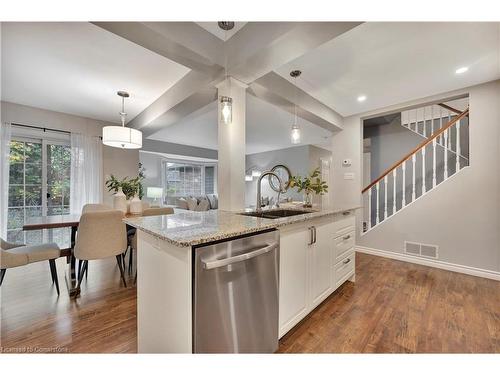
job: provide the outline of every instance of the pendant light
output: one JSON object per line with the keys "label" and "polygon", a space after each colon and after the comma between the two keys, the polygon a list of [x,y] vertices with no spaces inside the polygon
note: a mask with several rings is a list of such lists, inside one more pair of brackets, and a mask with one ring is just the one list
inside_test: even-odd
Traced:
{"label": "pendant light", "polygon": [[125,127],[125,121],[127,114],[124,108],[124,100],[130,96],[126,91],[118,91],[117,95],[121,97],[122,103],[122,108],[120,113],[119,111],[122,126],[107,126],[103,127],[102,140],[104,144],[113,147],[128,149],[138,149],[142,148],[142,132],[136,129]]}
{"label": "pendant light", "polygon": [[[231,124],[232,120],[232,98],[229,96],[220,96],[221,120],[227,125]],[[227,31],[234,28],[234,22],[226,21],[219,21],[218,25],[224,32],[224,44],[227,40]],[[227,70],[227,56],[225,51],[225,80],[228,81]]]}
{"label": "pendant light", "polygon": [[301,132],[297,122],[297,90],[296,79],[301,75],[301,71],[299,70],[292,70],[294,71],[290,72],[290,76],[294,78],[295,92],[294,114],[294,119],[291,130],[291,143],[294,144],[300,144],[301,142]]}

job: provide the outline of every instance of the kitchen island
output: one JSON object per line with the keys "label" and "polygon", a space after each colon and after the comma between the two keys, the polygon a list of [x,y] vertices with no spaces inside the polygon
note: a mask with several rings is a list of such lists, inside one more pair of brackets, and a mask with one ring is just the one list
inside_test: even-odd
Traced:
{"label": "kitchen island", "polygon": [[[357,207],[347,207],[342,209],[317,211],[305,210],[293,216],[272,219],[246,216],[241,213],[216,210],[203,212],[181,211],[172,215],[131,218],[126,219],[126,223],[138,229],[137,293],[138,319],[138,350],[142,353],[185,353],[200,352],[195,343],[199,327],[195,328],[196,287],[196,256],[201,250],[213,246],[212,253],[223,244],[234,244],[231,255],[237,255],[236,244],[247,242],[263,233],[268,233],[266,243],[253,252],[270,253],[266,256],[271,260],[272,256],[270,250],[275,250],[276,274],[275,280],[277,305],[276,320],[276,341],[293,327],[346,280],[354,281],[354,232],[355,228],[354,211]],[[215,298],[227,298],[225,288],[230,289],[237,285],[242,270],[236,271],[238,264],[222,265],[225,277],[233,272],[235,279],[212,290]],[[234,319],[232,313],[222,318],[232,322],[226,330],[224,339],[238,341]],[[268,266],[258,264],[247,267],[263,269]],[[220,255],[214,256],[212,263],[220,263]],[[265,289],[273,289],[272,282],[267,282]],[[278,239],[270,244],[271,235]],[[235,257],[250,259],[245,254]],[[228,303],[235,303],[233,294]],[[251,301],[265,301],[257,298]],[[238,344],[232,350],[238,351]],[[234,306],[231,311],[239,311]],[[219,351],[215,345],[213,351]],[[236,296],[247,293],[239,292]],[[269,306],[258,306],[263,309]],[[269,274],[269,266],[265,272]]]}

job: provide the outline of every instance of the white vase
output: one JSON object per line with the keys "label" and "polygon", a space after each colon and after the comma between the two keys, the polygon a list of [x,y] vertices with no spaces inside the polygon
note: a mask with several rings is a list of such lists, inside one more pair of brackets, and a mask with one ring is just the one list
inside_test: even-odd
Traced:
{"label": "white vase", "polygon": [[127,202],[125,194],[123,193],[121,188],[119,188],[118,192],[115,193],[113,199],[113,205],[114,209],[122,211],[125,215],[127,212]]}
{"label": "white vase", "polygon": [[142,213],[142,203],[137,194],[130,200],[130,203],[129,212],[134,215],[138,215]]}

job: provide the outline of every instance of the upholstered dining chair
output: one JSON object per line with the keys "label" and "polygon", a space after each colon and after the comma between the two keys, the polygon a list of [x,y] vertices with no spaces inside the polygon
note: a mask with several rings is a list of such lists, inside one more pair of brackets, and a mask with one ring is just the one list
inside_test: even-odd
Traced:
{"label": "upholstered dining chair", "polygon": [[95,260],[115,256],[119,267],[122,280],[126,288],[126,283],[124,275],[123,254],[127,247],[126,227],[123,221],[123,213],[118,210],[97,210],[83,213],[80,219],[74,251],[75,258],[83,261],[82,269],[78,277],[78,287],[80,287],[83,277],[88,267],[89,260]]}
{"label": "upholstered dining chair", "polygon": [[37,245],[21,245],[8,242],[0,238],[0,286],[2,285],[7,269],[22,266],[33,263],[43,261],[48,261],[50,268],[52,281],[55,285],[58,296],[60,294],[56,264],[55,260],[60,256],[60,250],[57,244],[53,243],[49,243]]}
{"label": "upholstered dining chair", "polygon": [[[168,215],[174,213],[174,209],[170,207],[152,207],[143,210],[142,216],[149,216]],[[133,265],[133,250],[137,248],[137,232],[135,231],[130,241],[130,245],[129,266],[129,273],[133,272],[132,271]],[[137,271],[133,282],[135,283],[137,279]]]}

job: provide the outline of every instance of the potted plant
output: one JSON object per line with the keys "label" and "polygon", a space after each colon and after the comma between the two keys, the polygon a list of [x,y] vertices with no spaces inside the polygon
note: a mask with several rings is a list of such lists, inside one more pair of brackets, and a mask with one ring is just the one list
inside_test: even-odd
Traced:
{"label": "potted plant", "polygon": [[292,176],[290,180],[290,187],[296,187],[298,192],[304,192],[304,207],[312,207],[312,192],[318,195],[322,195],[328,192],[328,186],[326,182],[321,180],[320,175],[320,170],[321,169],[317,168],[309,174],[310,175],[305,177],[299,176]]}
{"label": "potted plant", "polygon": [[109,179],[106,180],[105,184],[109,192],[114,192],[115,196],[114,205],[116,209],[126,210],[126,208],[124,209],[122,200],[129,201],[136,197],[139,201],[143,198],[144,190],[142,182],[145,178],[144,169],[140,163],[139,166],[139,175],[132,179],[127,176],[122,179],[118,179],[112,174]]}

